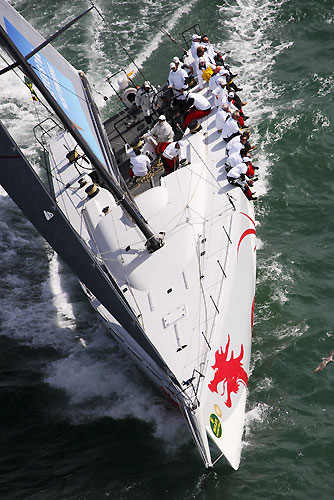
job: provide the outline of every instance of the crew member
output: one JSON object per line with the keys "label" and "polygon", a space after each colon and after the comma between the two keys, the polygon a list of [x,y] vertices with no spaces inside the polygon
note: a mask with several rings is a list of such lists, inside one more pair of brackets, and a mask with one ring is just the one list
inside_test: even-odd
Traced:
{"label": "crew member", "polygon": [[211,106],[209,101],[201,94],[189,93],[187,97],[187,106],[188,110],[183,123],[183,130],[186,130],[187,126],[193,121],[208,115],[211,111]]}
{"label": "crew member", "polygon": [[225,88],[227,84],[226,79],[227,70],[224,69],[219,66],[217,66],[214,70],[212,75],[209,81],[209,88],[213,94],[217,89],[218,88],[219,90],[219,81],[223,80]]}
{"label": "crew member", "polygon": [[176,169],[177,161],[178,159],[181,162],[185,162],[186,160],[183,155],[183,150],[182,152],[181,144],[177,141],[171,143],[167,146],[163,152],[162,157],[162,161],[165,168],[165,175],[168,175]]}
{"label": "crew member", "polygon": [[223,55],[222,56],[219,52],[215,51],[209,40],[207,35],[203,35],[201,38],[201,42],[200,44],[206,51],[208,55],[213,61],[215,64],[224,65],[227,54]]}
{"label": "crew member", "polygon": [[[218,109],[222,109],[224,103],[225,105],[226,103],[227,92],[226,87],[226,79],[223,77],[219,77],[216,81],[216,86],[212,92],[215,97],[215,104]],[[216,77],[214,75],[210,80],[211,83],[211,80]]]}
{"label": "crew member", "polygon": [[240,117],[240,115],[238,111],[234,111],[231,116],[226,121],[223,127],[222,132],[222,136],[223,140],[227,143],[233,138],[241,134],[238,121]]}
{"label": "crew member", "polygon": [[204,81],[208,83],[217,65],[211,62],[209,58],[205,52],[203,47],[199,46],[197,49],[197,58],[195,61],[196,65],[196,69],[199,87],[202,90],[204,83]]}
{"label": "crew member", "polygon": [[175,63],[173,61],[170,65],[170,71],[168,79],[168,86],[173,89],[174,94],[176,103],[179,109],[184,113],[184,102],[186,98],[185,92],[188,88],[187,82],[188,76],[187,72],[181,68],[178,69]]}
{"label": "crew member", "polygon": [[194,62],[197,58],[197,48],[200,46],[201,38],[202,37],[197,34],[193,34],[192,36],[191,53],[194,60]]}
{"label": "crew member", "polygon": [[251,160],[251,156],[249,152],[244,148],[240,149],[242,150],[233,153],[233,154],[229,155],[226,161],[225,166],[226,172],[228,172],[235,166],[241,162],[247,157],[247,169],[246,176],[254,181],[258,179],[254,177],[255,169],[258,169],[258,167],[254,167]]}
{"label": "crew member", "polygon": [[221,133],[226,121],[230,116],[230,111],[229,107],[225,104],[221,107],[223,108],[218,108],[217,112],[216,113],[216,123],[217,133]]}
{"label": "crew member", "polygon": [[237,136],[230,141],[226,147],[226,151],[228,155],[230,155],[236,152],[241,150],[243,148],[247,150],[247,151],[251,151],[257,147],[256,145],[250,145],[249,139],[250,137],[250,132],[248,131],[244,131],[241,136]]}
{"label": "crew member", "polygon": [[245,122],[248,118],[248,116],[244,115],[242,108],[242,106],[247,104],[247,102],[242,102],[238,95],[233,91],[229,91],[227,95],[226,102],[232,110],[235,108],[239,110],[240,117],[239,118],[239,124],[242,129],[245,125]]}
{"label": "crew member", "polygon": [[151,131],[142,136],[142,139],[150,140],[150,142],[154,145],[155,149],[155,153],[158,154],[162,153],[168,144],[172,142],[174,137],[174,132],[170,124],[166,120],[166,115],[160,115],[157,122],[151,130]]}
{"label": "crew member", "polygon": [[144,154],[141,153],[140,149],[134,149],[135,156],[131,157],[130,160],[130,170],[129,174],[131,179],[135,177],[144,177],[148,172],[150,168],[150,161],[148,157]]}
{"label": "crew member", "polygon": [[253,182],[247,178],[247,163],[250,162],[250,158],[245,157],[242,162],[233,167],[227,174],[227,179],[229,183],[233,185],[238,186],[242,189],[247,199],[252,200],[257,200],[257,197],[254,196],[255,193],[252,193],[249,186],[253,186]]}
{"label": "crew member", "polygon": [[142,110],[146,123],[149,124],[152,122],[151,114],[153,113],[153,107],[155,99],[156,99],[157,91],[151,84],[149,81],[145,81],[141,88],[138,91],[135,98],[135,103],[138,108]]}
{"label": "crew member", "polygon": [[198,60],[198,72],[197,74],[199,89],[202,90],[204,86],[204,82],[208,83],[210,89],[210,83],[211,79],[214,74],[216,68],[211,66],[210,63],[207,62],[204,57],[200,57]]}
{"label": "crew member", "polygon": [[241,150],[230,155],[228,157],[225,164],[225,168],[226,172],[229,172],[233,167],[237,165],[243,161],[243,158],[247,156],[247,152],[245,149],[241,149]]}
{"label": "crew member", "polygon": [[174,58],[173,56],[173,61],[177,68],[178,69],[180,68],[185,70],[191,74],[193,74],[193,67],[190,65],[185,64],[184,62],[180,60],[176,55]]}

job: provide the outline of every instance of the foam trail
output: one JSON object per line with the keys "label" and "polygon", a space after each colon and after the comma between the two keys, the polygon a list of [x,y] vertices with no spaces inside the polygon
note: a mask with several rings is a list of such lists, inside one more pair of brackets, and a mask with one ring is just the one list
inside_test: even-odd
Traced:
{"label": "foam trail", "polygon": [[[132,77],[139,73],[137,68],[141,69],[146,61],[146,60],[150,58],[153,52],[158,49],[162,41],[167,36],[160,32],[151,40],[143,51],[135,58],[135,64],[131,63],[124,69],[127,74],[133,71]],[[178,8],[175,12],[173,16],[171,16],[165,28],[169,31],[173,29],[183,15],[188,13],[196,4],[198,0],[194,0]],[[104,29],[105,29],[103,24],[101,29],[99,23],[95,23],[96,28],[92,35],[92,40],[94,40],[93,46],[93,50],[100,59],[101,56],[101,46],[99,42],[99,36]],[[110,94],[110,85],[106,82],[102,85],[100,80],[99,82],[99,88],[101,93]],[[96,68],[94,68],[91,75],[89,77],[92,82],[96,79]],[[117,88],[118,86],[117,81],[120,77],[119,75],[110,82]],[[95,96],[98,103],[101,105],[105,103],[97,96]],[[182,47],[182,42],[179,43]],[[102,54],[104,59],[106,57]]]}
{"label": "foam trail", "polygon": [[68,294],[64,291],[61,285],[59,259],[56,253],[54,253],[49,263],[50,273],[50,286],[52,294],[53,302],[56,308],[57,313],[58,323],[60,327],[65,327],[73,329],[75,328],[75,318],[72,306],[69,300]]}
{"label": "foam trail", "polygon": [[[150,43],[147,48],[142,54],[142,55],[137,58],[136,61],[137,66],[142,67],[144,63],[159,46],[161,42],[162,38],[167,36],[159,32]],[[170,31],[176,24],[179,20],[182,15],[188,13],[196,4],[197,0],[193,2],[178,8],[175,13],[167,24],[167,30]]]}
{"label": "foam trail", "polygon": [[[52,363],[47,374],[46,381],[52,386],[65,391],[70,399],[70,404],[67,411],[69,419],[75,423],[80,423],[107,416],[116,419],[132,418],[134,417],[152,424],[154,434],[168,443],[178,443],[176,447],[180,446],[180,435],[185,434],[184,441],[191,438],[189,434],[180,432],[185,427],[181,415],[162,398],[146,381],[132,361],[123,354],[119,347],[110,342],[109,337],[105,335],[105,329],[100,323],[93,333],[93,340],[87,343],[85,350],[81,345],[75,345],[66,357]],[[168,450],[172,451],[172,445]]]}
{"label": "foam trail", "polygon": [[265,422],[267,418],[270,411],[270,407],[266,404],[262,403],[258,403],[255,407],[250,410],[246,412],[245,419],[245,431],[244,438],[242,443],[243,447],[245,447],[253,445],[253,432],[256,431],[256,427],[260,425],[262,426]]}

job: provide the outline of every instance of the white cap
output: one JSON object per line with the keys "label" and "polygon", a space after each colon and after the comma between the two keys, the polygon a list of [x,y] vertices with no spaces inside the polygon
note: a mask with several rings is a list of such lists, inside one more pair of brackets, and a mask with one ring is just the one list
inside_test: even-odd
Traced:
{"label": "white cap", "polygon": [[201,37],[199,35],[195,34],[192,35],[192,40],[200,39]]}
{"label": "white cap", "polygon": [[180,59],[176,56],[173,58],[173,62],[176,63],[180,63]]}
{"label": "white cap", "polygon": [[220,75],[228,74],[228,70],[224,68],[221,68],[221,70],[219,72]]}
{"label": "white cap", "polygon": [[167,120],[166,119],[165,115],[160,115],[158,118],[158,120],[163,121]]}
{"label": "white cap", "polygon": [[228,97],[235,97],[235,96],[234,92],[229,92],[228,95]]}
{"label": "white cap", "polygon": [[170,69],[176,68],[176,66],[174,62],[171,62],[169,66],[170,66]]}
{"label": "white cap", "polygon": [[220,84],[226,85],[226,79],[221,77],[219,78],[218,78],[217,82]]}
{"label": "white cap", "polygon": [[205,58],[202,56],[201,57],[200,56],[198,60],[199,62],[200,63],[205,62]]}
{"label": "white cap", "polygon": [[151,85],[149,81],[145,81],[143,85],[145,87],[150,87]]}
{"label": "white cap", "polygon": [[244,157],[243,160],[243,162],[248,163],[246,162],[251,162],[251,158],[247,157]]}

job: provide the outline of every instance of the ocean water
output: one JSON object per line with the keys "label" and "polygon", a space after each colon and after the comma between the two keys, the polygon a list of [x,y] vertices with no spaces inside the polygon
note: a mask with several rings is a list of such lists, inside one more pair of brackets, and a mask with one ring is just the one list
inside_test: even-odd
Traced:
{"label": "ocean water", "polygon": [[[334,8],[333,0],[201,0],[184,2],[145,0],[97,0],[96,4],[105,21],[94,11],[54,44],[75,67],[86,71],[105,119],[121,106],[105,78],[122,68],[134,68],[122,47],[126,48],[146,79],[157,85],[167,79],[169,61],[182,51],[157,29],[165,26],[182,46],[181,31],[199,22],[202,32],[206,32],[218,48],[227,51],[247,105],[253,143],[259,144],[253,158],[260,171],[256,204],[258,263],[253,347],[242,458],[238,472],[221,463],[207,473],[179,414],[165,402],[135,366],[120,352],[85,299],[74,277],[51,251],[1,188],[0,193],[0,450],[0,499],[34,500],[166,499],[170,500],[311,499],[326,500],[332,497],[334,465],[333,398],[334,367],[331,363],[317,376],[312,372],[333,347],[334,303],[332,140],[334,117],[333,90]],[[0,87],[1,117],[25,153],[39,169],[40,155],[31,138],[31,129],[47,112],[34,104],[18,75],[6,74]],[[89,5],[85,1],[15,0],[10,1],[45,37]]]}

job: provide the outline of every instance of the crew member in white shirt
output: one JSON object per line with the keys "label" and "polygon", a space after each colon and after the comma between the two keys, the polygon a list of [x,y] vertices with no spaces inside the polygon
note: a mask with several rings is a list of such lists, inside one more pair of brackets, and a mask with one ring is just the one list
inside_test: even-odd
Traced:
{"label": "crew member in white shirt", "polygon": [[217,54],[216,50],[215,52],[211,44],[206,37],[207,42],[204,42],[203,37],[202,37],[201,41],[201,45],[205,50],[209,58],[215,63],[215,58]]}
{"label": "crew member in white shirt", "polygon": [[245,152],[244,153],[242,157],[240,150],[239,152],[236,152],[228,156],[228,157],[225,164],[225,168],[226,172],[228,172],[235,166],[239,164],[243,161],[243,157],[247,156],[247,154],[246,150],[242,149],[241,151]]}
{"label": "crew member in white shirt", "polygon": [[[186,90],[188,86],[187,85],[186,80],[188,76],[187,72],[184,69],[180,68],[178,69],[175,63],[173,62],[171,63],[170,64],[170,70],[168,80],[169,88],[173,88],[175,92],[175,93],[182,92],[183,95],[184,90]],[[185,96],[181,96],[184,98],[185,100]]]}
{"label": "crew member in white shirt", "polygon": [[230,110],[228,106],[224,104],[221,109],[219,107],[216,113],[216,126],[218,133],[221,133],[226,121],[230,116]]}
{"label": "crew member in white shirt", "polygon": [[241,134],[238,121],[240,117],[240,115],[238,111],[234,111],[231,116],[231,117],[227,119],[223,127],[222,132],[222,136],[223,140],[227,143],[233,138]]}
{"label": "crew member in white shirt", "polygon": [[226,149],[226,151],[229,156],[235,153],[239,153],[241,149],[246,148],[247,152],[251,149],[246,147],[246,144],[248,140],[244,133],[240,136],[237,136],[231,140],[228,144],[228,146]]}
{"label": "crew member in white shirt", "polygon": [[241,128],[245,126],[245,122],[248,118],[248,116],[244,115],[242,108],[242,106],[247,104],[247,102],[243,103],[238,96],[234,91],[229,91],[225,99],[226,100],[222,102],[225,103],[230,107],[231,111],[235,110],[236,108],[239,112],[239,124]]}
{"label": "crew member in white shirt", "polygon": [[197,35],[198,34],[193,34],[192,36],[191,53],[194,60],[194,62],[197,58],[197,46],[198,48],[201,44],[200,45],[201,40],[201,36]]}
{"label": "crew member in white shirt", "polygon": [[186,97],[185,93],[188,88],[187,80],[188,76],[187,72],[181,68],[177,69],[176,65],[173,61],[170,65],[170,71],[168,79],[168,86],[173,89],[174,94],[175,98],[174,102],[176,102],[182,114],[184,111],[184,106]]}
{"label": "crew member in white shirt", "polygon": [[238,186],[242,189],[246,197],[250,200],[255,200],[257,199],[250,190],[249,186],[253,186],[253,181],[247,178],[246,173],[247,175],[248,164],[252,160],[248,157],[244,157],[242,162],[239,163],[230,170],[227,174],[227,179],[229,183],[233,185]]}
{"label": "crew member in white shirt", "polygon": [[231,113],[236,110],[236,108],[233,103],[234,97],[234,92],[232,91],[227,92],[225,94],[222,98],[222,105],[225,104],[229,107]]}
{"label": "crew member in white shirt", "polygon": [[219,80],[224,80],[225,86],[226,88],[227,83],[226,78],[227,70],[224,69],[219,66],[217,66],[213,72],[213,74],[210,79],[209,82],[209,89],[214,93],[217,88],[218,86],[219,88]]}
{"label": "crew member in white shirt", "polygon": [[184,69],[187,73],[189,77],[189,74],[193,74],[193,67],[190,65],[188,65],[183,62],[176,56],[174,58],[173,56],[173,61],[177,68],[178,69]]}
{"label": "crew member in white shirt", "polygon": [[151,131],[143,135],[142,139],[150,141],[153,145],[157,154],[162,153],[166,146],[173,141],[174,136],[174,132],[170,124],[166,120],[166,115],[160,115],[157,122],[151,130]]}
{"label": "crew member in white shirt", "polygon": [[[223,77],[218,77],[218,79],[216,79],[216,86],[214,90],[212,92],[215,98],[215,105],[220,109],[222,109],[223,105],[223,103],[226,103],[226,97],[228,93],[226,89],[226,79]],[[210,81],[210,83],[213,77],[211,77]]]}
{"label": "crew member in white shirt", "polygon": [[208,55],[213,61],[215,64],[224,65],[225,63],[225,59],[227,54],[223,55],[222,56],[219,52],[215,51],[207,36],[203,35],[201,38],[201,43],[199,44],[205,48]]}
{"label": "crew member in white shirt", "polygon": [[251,156],[249,152],[246,148],[243,148],[239,151],[237,151],[230,155],[228,157],[225,164],[225,168],[226,172],[228,172],[235,166],[240,163],[247,157],[247,174],[246,172],[247,177],[253,179],[253,183],[258,178],[254,178],[255,170],[259,168],[258,167],[254,167],[251,161]]}
{"label": "crew member in white shirt", "polygon": [[162,161],[165,168],[165,174],[167,175],[175,170],[177,158],[181,162],[186,160],[184,154],[182,145],[177,141],[171,143],[167,146],[163,152],[162,157]]}
{"label": "crew member in white shirt", "polygon": [[138,149],[134,149],[135,156],[131,157],[130,160],[130,170],[129,174],[131,179],[135,176],[136,177],[144,177],[148,172],[150,168],[150,162],[149,158],[145,154],[141,154],[140,150]]}

